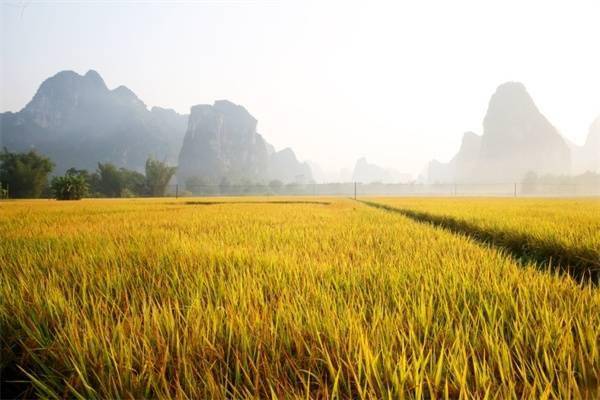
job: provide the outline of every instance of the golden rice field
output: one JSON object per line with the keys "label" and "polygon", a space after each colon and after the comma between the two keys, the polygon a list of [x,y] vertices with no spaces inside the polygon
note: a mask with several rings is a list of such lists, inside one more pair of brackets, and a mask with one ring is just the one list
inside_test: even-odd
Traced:
{"label": "golden rice field", "polygon": [[478,235],[483,239],[512,248],[515,252],[528,254],[539,258],[542,263],[548,262],[556,264],[562,262],[572,266],[600,271],[600,198],[551,199],[475,198],[388,198],[370,198],[367,201],[385,205],[404,212],[413,218],[424,219],[439,225],[448,226],[464,233]]}
{"label": "golden rice field", "polygon": [[[84,200],[79,202],[30,201],[0,202],[0,315],[2,386],[5,394],[51,398],[358,398],[460,398],[465,399],[596,398],[600,396],[600,288],[516,259],[511,251],[406,216],[347,199],[330,198],[247,198],[225,199]],[[377,199],[396,205],[447,214],[549,237],[564,244],[598,247],[598,208],[590,201],[516,200],[511,205],[490,200],[434,201],[419,199]],[[495,217],[494,209],[501,209],[507,218]]]}

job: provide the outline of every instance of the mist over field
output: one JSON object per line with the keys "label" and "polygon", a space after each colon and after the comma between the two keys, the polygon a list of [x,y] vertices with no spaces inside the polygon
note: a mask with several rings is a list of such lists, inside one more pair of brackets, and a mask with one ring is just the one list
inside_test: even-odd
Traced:
{"label": "mist over field", "polygon": [[180,166],[175,182],[242,181],[404,183],[520,183],[528,176],[574,176],[599,171],[600,63],[595,41],[600,32],[594,17],[600,10],[595,2],[578,2],[572,6],[534,1],[483,5],[479,2],[425,2],[409,5],[378,1],[372,7],[360,2],[164,2],[66,3],[9,1],[1,3],[3,68],[0,73],[2,119],[0,143],[11,152],[34,148],[54,159],[57,175],[69,168],[94,169],[97,161],[141,171],[148,155]]}

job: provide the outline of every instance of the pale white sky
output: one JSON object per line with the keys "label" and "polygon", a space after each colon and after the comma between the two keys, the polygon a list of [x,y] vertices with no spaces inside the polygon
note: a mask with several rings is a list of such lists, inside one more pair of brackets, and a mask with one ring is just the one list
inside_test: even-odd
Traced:
{"label": "pale white sky", "polygon": [[61,70],[70,69],[82,73],[95,68],[111,89],[122,84],[128,86],[149,106],[157,105],[188,113],[190,106],[225,98],[245,106],[259,120],[258,131],[278,148],[291,146],[302,159],[314,160],[326,169],[351,168],[359,157],[366,156],[369,161],[416,175],[432,157],[447,161],[457,150],[464,130],[480,132],[489,97],[498,85],[509,80],[523,81],[540,109],[565,136],[581,145],[594,118],[600,115],[600,2],[596,1],[366,1],[225,1],[174,2],[142,1],[133,2],[115,1],[42,2],[5,0],[0,3],[0,111],[19,111],[31,98],[42,81]]}

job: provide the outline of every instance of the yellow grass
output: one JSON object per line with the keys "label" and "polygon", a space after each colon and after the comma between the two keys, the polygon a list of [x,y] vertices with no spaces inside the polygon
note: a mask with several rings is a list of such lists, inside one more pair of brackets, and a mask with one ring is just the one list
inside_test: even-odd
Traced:
{"label": "yellow grass", "polygon": [[455,234],[346,199],[317,199],[330,204],[290,203],[259,203],[268,199],[254,198],[255,204],[187,204],[181,200],[88,200],[74,203],[41,201],[0,203],[0,325],[2,341],[2,369],[20,367],[32,386],[30,393],[46,397],[115,398],[170,397],[179,398],[322,398],[544,398],[597,397],[600,378],[600,293],[596,287],[576,285],[570,278],[517,265],[508,255]]}

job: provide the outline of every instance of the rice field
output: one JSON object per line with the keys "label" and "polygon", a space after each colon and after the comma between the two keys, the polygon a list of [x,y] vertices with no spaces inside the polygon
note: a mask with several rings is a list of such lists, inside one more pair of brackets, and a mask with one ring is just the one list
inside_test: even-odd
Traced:
{"label": "rice field", "polygon": [[473,198],[388,198],[367,199],[370,203],[389,207],[415,219],[437,224],[462,233],[476,236],[483,240],[507,247],[517,253],[536,259],[541,264],[565,264],[575,270],[592,271],[597,282],[600,269],[600,198],[551,199]]}
{"label": "rice field", "polygon": [[[551,398],[598,398],[600,391],[600,288],[579,282],[557,271],[541,270],[535,261],[519,260],[503,247],[485,244],[469,236],[345,198],[292,198],[101,200],[84,200],[79,202],[23,201],[0,202],[0,315],[2,387],[4,396],[58,398],[361,398],[460,398],[464,399]],[[520,207],[497,204],[487,198],[489,208],[468,198],[463,205],[423,200],[427,211],[490,221],[497,206],[511,215],[496,222],[569,245],[598,249],[597,210],[592,204],[553,203],[547,200],[519,200]],[[419,200],[396,199],[390,205],[419,208]]]}

